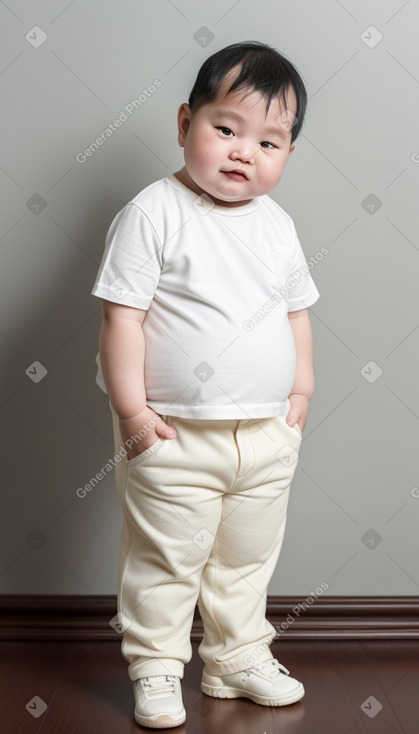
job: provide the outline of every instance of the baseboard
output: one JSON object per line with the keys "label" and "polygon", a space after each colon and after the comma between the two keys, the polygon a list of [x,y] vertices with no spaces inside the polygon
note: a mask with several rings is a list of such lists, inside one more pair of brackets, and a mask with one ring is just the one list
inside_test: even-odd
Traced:
{"label": "baseboard", "polygon": [[[266,616],[277,631],[277,637],[289,639],[419,639],[419,597],[334,597],[308,598],[270,596],[268,600]],[[0,597],[0,640],[116,640],[122,637],[110,623],[117,613],[116,596],[4,595]],[[197,607],[191,632],[191,640],[202,640],[203,626]]]}

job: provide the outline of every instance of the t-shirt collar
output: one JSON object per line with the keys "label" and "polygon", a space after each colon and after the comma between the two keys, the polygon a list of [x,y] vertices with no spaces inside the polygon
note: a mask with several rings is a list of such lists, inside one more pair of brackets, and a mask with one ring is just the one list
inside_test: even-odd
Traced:
{"label": "t-shirt collar", "polygon": [[240,206],[231,207],[214,204],[210,201],[209,196],[204,195],[200,197],[183,183],[172,173],[165,177],[173,187],[174,186],[183,193],[196,202],[197,207],[202,206],[217,214],[227,216],[240,216],[248,214],[255,211],[259,205],[259,198],[257,197],[253,199],[247,204]]}

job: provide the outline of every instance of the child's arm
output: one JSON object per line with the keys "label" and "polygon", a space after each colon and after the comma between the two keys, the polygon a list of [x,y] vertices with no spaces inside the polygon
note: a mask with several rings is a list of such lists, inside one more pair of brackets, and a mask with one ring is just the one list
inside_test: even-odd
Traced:
{"label": "child's arm", "polygon": [[140,414],[146,406],[146,402],[144,380],[139,379],[144,367],[144,337],[141,326],[147,312],[142,310],[102,300],[102,321],[99,338],[99,347],[102,370],[107,391],[110,401],[115,411],[121,419],[127,419]]}
{"label": "child's arm", "polygon": [[291,406],[287,418],[287,422],[293,426],[297,421],[303,431],[307,418],[309,407],[309,403],[314,393],[313,345],[312,333],[308,310],[307,308],[301,310],[287,313],[294,338],[296,350],[296,371],[294,384],[289,397]]}
{"label": "child's arm", "polygon": [[[99,338],[99,348],[102,371],[109,399],[120,420],[121,435],[124,442],[136,435],[151,418],[157,414],[146,405],[146,394],[144,380],[144,367],[145,345],[142,323],[147,311],[111,302],[102,299],[102,321]],[[175,431],[161,419],[146,434],[143,439],[127,445],[128,459],[132,458],[153,444],[159,435],[168,438],[175,438]]]}

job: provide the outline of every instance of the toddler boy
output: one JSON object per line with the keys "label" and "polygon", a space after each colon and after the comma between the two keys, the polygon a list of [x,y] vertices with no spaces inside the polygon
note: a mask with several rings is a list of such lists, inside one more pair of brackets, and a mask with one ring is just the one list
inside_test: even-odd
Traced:
{"label": "toddler boy", "polygon": [[108,395],[113,419],[115,450],[125,456],[116,469],[116,481],[124,517],[120,544],[118,610],[123,632],[122,651],[134,689],[136,722],[152,728],[171,728],[185,721],[180,680],[192,655],[190,636],[196,602],[205,628],[198,652],[204,663],[201,691],[210,696],[224,698],[246,697],[261,705],[280,706],[301,700],[305,690],[273,656],[269,647],[277,632],[265,617],[267,589],[278,559],[284,535],[288,499],[314,386],[311,330],[308,309],[319,297],[290,216],[267,195],[278,184],[303,122],[307,99],[303,81],[292,64],[271,47],[257,42],[235,43],[210,56],[201,67],[189,99],[178,110],[178,143],[184,150],[185,166],[141,190],[115,217],[107,234],[105,250],[92,294],[102,299],[103,320],[100,332],[97,382]]}

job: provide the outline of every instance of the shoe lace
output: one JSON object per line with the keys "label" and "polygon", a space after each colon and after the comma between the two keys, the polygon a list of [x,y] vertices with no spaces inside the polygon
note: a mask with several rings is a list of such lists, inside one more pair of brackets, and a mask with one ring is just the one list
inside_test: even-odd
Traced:
{"label": "shoe lace", "polygon": [[149,697],[158,697],[162,694],[175,693],[176,676],[170,675],[163,676],[155,676],[145,677],[143,683],[144,691],[146,691]]}
{"label": "shoe lace", "polygon": [[252,667],[249,671],[256,670],[261,673],[267,675],[272,681],[276,681],[279,676],[283,673],[289,676],[290,672],[286,667],[281,664],[275,658],[270,660],[266,661]]}

